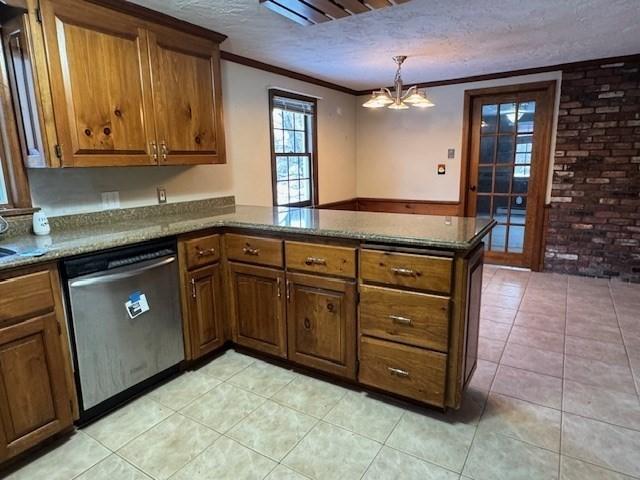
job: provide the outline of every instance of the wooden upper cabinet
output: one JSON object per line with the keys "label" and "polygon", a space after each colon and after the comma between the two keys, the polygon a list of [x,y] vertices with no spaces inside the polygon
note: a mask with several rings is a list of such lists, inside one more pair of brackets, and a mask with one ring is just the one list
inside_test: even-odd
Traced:
{"label": "wooden upper cabinet", "polygon": [[[28,160],[29,166],[57,166],[70,167],[207,164],[225,163],[225,155],[222,111],[219,46],[214,40],[192,35],[102,6],[79,0],[41,0],[42,29],[30,28],[33,34],[35,60],[41,61],[38,51],[46,51],[43,71],[38,71],[36,92],[41,94],[43,109],[40,120],[46,130],[46,144],[37,148],[53,152],[54,161],[42,162],[39,156]],[[17,51],[15,45],[10,45],[13,59]],[[31,11],[27,18],[33,26]]]}
{"label": "wooden upper cabinet", "polygon": [[149,48],[153,81],[153,94],[160,163],[168,165],[219,163],[225,163],[224,144],[224,133],[222,129],[219,46],[214,42],[158,27],[149,33]]}
{"label": "wooden upper cabinet", "polygon": [[153,145],[155,139],[148,54],[147,33],[137,19],[84,2],[81,7],[74,0],[42,1],[43,25],[47,47],[58,137],[62,152],[62,166],[75,166],[149,165],[155,163]]}

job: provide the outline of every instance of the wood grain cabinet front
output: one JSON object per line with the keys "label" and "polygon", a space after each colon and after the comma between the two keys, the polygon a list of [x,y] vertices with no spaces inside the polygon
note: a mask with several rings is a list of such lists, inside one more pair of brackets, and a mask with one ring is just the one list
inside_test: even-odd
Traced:
{"label": "wood grain cabinet front", "polygon": [[16,456],[71,426],[74,414],[73,385],[66,332],[62,310],[62,300],[56,269],[14,275],[10,277],[0,277],[0,379],[0,462]]}
{"label": "wood grain cabinet front", "polygon": [[233,234],[226,234],[225,239],[226,253],[229,260],[266,266],[280,268],[284,267],[283,248],[283,242],[279,239]]}
{"label": "wood grain cabinet front", "polygon": [[35,89],[27,82],[14,87],[16,94],[25,89],[34,91],[33,98],[43,105],[36,111],[45,142],[58,142],[43,149],[55,152],[55,158],[45,162],[29,158],[29,166],[95,167],[106,166],[225,164],[225,145],[222,118],[220,62],[219,44],[209,39],[192,35],[104,6],[79,0],[27,0],[30,10],[28,21],[39,11],[42,19],[41,33],[34,28],[33,20],[28,23],[31,35],[25,38],[34,43],[32,50],[46,52],[43,58],[36,56]]}
{"label": "wood grain cabinet front", "polygon": [[429,291],[446,294],[450,293],[452,285],[453,267],[453,262],[452,258],[410,254],[364,249],[360,254],[361,274],[362,280],[368,283],[375,283],[411,289]]}
{"label": "wood grain cabinet front", "polygon": [[188,315],[190,342],[190,359],[197,359],[215,350],[224,344],[224,304],[221,268],[220,263],[192,271],[187,273],[187,283],[189,292]]}
{"label": "wood grain cabinet front", "polygon": [[387,341],[362,336],[360,343],[360,366],[358,379],[361,383],[423,402],[442,407],[445,403],[447,355],[440,353]]}
{"label": "wood grain cabinet front", "polygon": [[342,277],[352,278],[356,278],[356,248],[308,243],[286,241],[285,248],[286,265],[287,269],[296,270]]}
{"label": "wood grain cabinet front", "polygon": [[296,273],[287,273],[287,311],[289,359],[297,363],[350,379],[356,379],[356,282]]}
{"label": "wood grain cabinet front", "polygon": [[230,304],[233,333],[235,343],[278,357],[287,358],[285,298],[285,280],[283,271],[275,269],[229,262]]}

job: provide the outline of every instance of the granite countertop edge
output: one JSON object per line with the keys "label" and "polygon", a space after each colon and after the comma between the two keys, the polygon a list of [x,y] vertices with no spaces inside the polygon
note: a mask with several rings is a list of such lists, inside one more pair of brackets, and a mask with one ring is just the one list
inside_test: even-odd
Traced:
{"label": "granite countertop edge", "polygon": [[[49,247],[44,255],[31,257],[16,255],[0,258],[0,271],[52,262],[71,257],[135,244],[215,228],[237,228],[272,233],[306,234],[338,239],[368,241],[401,246],[443,249],[465,251],[474,248],[490,230],[496,222],[490,222],[475,234],[471,240],[463,242],[440,241],[427,238],[404,237],[400,235],[392,235],[317,228],[270,225],[271,224],[224,219],[212,219],[208,220],[190,220],[188,225],[172,225],[167,229],[159,219],[158,225],[141,227],[138,231],[134,229],[117,238],[112,238],[116,233],[93,234],[87,233],[86,238],[82,238],[79,245],[56,247]],[[15,248],[25,237],[15,237],[5,241],[0,239],[0,247]],[[28,240],[32,241],[37,237],[30,235]]]}

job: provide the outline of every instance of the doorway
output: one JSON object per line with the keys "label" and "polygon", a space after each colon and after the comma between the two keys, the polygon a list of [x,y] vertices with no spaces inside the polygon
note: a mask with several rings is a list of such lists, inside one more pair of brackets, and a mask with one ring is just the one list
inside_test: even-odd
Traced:
{"label": "doorway", "polygon": [[542,258],[544,218],[544,203],[547,183],[556,82],[552,81],[485,89],[465,91],[465,119],[466,173],[463,188],[465,216],[495,219],[498,223],[485,241],[486,259],[491,263],[530,268],[537,271],[541,268]]}

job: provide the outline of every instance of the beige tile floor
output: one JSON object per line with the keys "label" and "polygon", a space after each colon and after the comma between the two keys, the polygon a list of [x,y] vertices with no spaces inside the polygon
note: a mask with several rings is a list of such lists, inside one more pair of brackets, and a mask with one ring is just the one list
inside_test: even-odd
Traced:
{"label": "beige tile floor", "polygon": [[196,371],[186,373],[56,445],[7,477],[13,480],[114,480],[306,479],[500,480],[539,479],[591,480],[640,478],[640,285],[487,267],[485,273],[479,364],[462,409],[445,414],[389,401],[327,383],[230,351]]}

